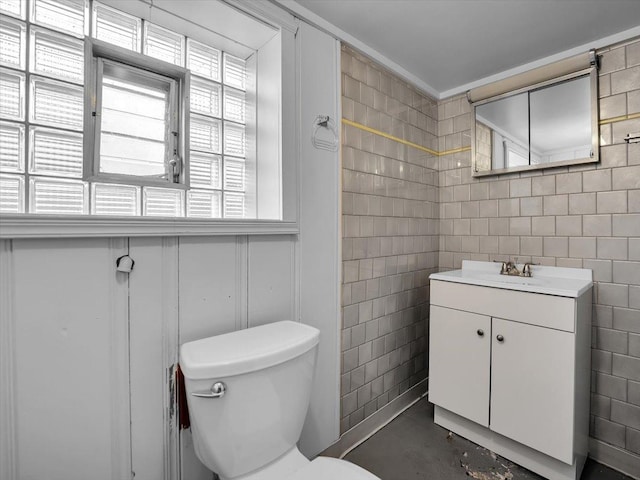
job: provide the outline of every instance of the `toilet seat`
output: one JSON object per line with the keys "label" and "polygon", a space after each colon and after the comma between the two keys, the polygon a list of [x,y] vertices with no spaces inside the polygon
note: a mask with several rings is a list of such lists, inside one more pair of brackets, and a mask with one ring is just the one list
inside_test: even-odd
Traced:
{"label": "toilet seat", "polygon": [[326,457],[318,457],[286,478],[286,480],[380,480],[378,477],[358,466],[347,461]]}

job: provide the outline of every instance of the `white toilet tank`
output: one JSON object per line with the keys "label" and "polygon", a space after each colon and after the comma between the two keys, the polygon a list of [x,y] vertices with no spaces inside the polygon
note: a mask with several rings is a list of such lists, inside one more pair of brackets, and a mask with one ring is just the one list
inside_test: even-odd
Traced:
{"label": "white toilet tank", "polygon": [[[291,321],[283,321],[182,344],[180,351],[180,365],[184,375],[191,425],[197,457],[210,469],[225,478],[234,478],[264,467],[293,448],[299,439],[308,407],[320,331],[312,327]],[[224,384],[224,394],[216,398],[196,397],[193,393],[210,393],[212,386],[220,382]]]}

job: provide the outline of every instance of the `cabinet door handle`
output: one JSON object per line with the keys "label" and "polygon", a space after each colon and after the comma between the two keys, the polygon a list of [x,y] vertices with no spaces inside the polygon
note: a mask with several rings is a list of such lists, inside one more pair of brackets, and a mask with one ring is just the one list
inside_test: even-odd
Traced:
{"label": "cabinet door handle", "polygon": [[504,336],[500,334],[496,336],[496,338],[498,342],[502,343],[504,340]]}
{"label": "cabinet door handle", "polygon": [[485,336],[484,335],[484,331],[482,329],[478,329],[477,331],[477,335],[481,337]]}

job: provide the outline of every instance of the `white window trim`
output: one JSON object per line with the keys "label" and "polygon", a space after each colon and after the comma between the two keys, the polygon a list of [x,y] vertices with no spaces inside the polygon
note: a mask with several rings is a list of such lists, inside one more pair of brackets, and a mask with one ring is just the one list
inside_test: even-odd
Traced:
{"label": "white window trim", "polygon": [[96,237],[144,237],[234,235],[274,235],[299,234],[299,227],[297,222],[267,220],[225,219],[197,219],[180,217],[174,218],[132,217],[114,217],[79,215],[68,216],[34,215],[21,215],[5,214],[0,217],[0,240],[27,238],[73,238]]}

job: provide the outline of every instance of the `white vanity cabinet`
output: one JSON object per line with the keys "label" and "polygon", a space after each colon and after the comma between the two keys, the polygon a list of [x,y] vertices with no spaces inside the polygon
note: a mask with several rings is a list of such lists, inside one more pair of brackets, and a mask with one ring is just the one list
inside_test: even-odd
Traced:
{"label": "white vanity cabinet", "polygon": [[[587,456],[590,370],[591,274],[589,270],[542,267],[544,275],[528,279],[502,279],[483,274],[476,282],[477,270],[463,275],[465,264],[462,270],[431,275],[431,292],[429,370],[429,401],[435,404],[436,423],[550,479],[578,479]],[[552,273],[577,276],[575,283],[569,278],[554,283]],[[469,262],[471,267],[480,268],[486,262]]]}
{"label": "white vanity cabinet", "polygon": [[432,305],[430,312],[430,326],[429,377],[429,401],[437,405],[441,405],[453,412],[486,427],[489,423],[491,317]]}
{"label": "white vanity cabinet", "polygon": [[575,354],[573,333],[494,318],[492,322],[491,389],[491,410],[490,429],[496,432],[564,462],[569,464],[573,463],[573,422]]}

